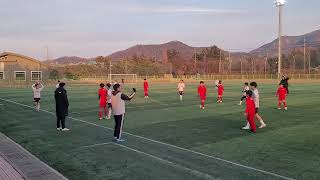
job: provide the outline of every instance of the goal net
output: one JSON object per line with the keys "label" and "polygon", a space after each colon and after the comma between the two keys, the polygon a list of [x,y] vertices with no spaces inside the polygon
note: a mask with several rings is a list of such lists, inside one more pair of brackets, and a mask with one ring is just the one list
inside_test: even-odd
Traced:
{"label": "goal net", "polygon": [[117,83],[124,84],[128,84],[133,86],[136,85],[138,79],[137,78],[137,74],[109,74],[109,81],[112,83],[119,82]]}

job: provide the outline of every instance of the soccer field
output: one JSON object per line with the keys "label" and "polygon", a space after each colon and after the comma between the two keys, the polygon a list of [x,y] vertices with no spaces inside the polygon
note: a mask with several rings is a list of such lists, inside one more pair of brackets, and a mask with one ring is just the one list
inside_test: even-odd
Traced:
{"label": "soccer field", "polygon": [[[196,92],[197,84],[187,84],[184,101],[180,103],[175,84],[150,84],[150,99],[144,99],[142,85],[137,86],[138,94],[133,101],[128,103],[123,136],[126,140],[122,145],[112,143],[114,120],[98,120],[98,103],[97,96],[98,86],[85,86],[75,85],[66,87],[70,103],[70,117],[67,121],[67,126],[73,130],[69,132],[60,132],[55,129],[56,120],[53,87],[46,87],[42,93],[42,111],[38,113],[32,109],[32,88],[15,89],[0,88],[0,131],[8,136],[71,180],[121,179],[136,180],[148,179],[157,180],[181,179],[185,180],[206,179],[309,179],[320,179],[320,123],[319,119],[320,87],[319,83],[291,83],[288,101],[288,112],[277,109],[277,99],[274,95],[277,88],[276,84],[265,83],[257,85],[260,92],[260,112],[268,127],[253,134],[239,129],[247,122],[243,114],[245,106],[237,106],[241,96],[242,82],[226,82],[225,87],[224,101],[221,105],[216,103],[216,90],[212,84],[207,84],[208,90],[208,96],[205,110],[200,110]],[[125,89],[125,93],[129,94],[131,86]]]}

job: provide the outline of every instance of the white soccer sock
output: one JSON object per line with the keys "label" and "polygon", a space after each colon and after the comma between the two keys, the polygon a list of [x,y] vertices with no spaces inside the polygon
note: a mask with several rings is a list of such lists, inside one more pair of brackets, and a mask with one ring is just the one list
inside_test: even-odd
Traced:
{"label": "white soccer sock", "polygon": [[112,117],[111,116],[111,108],[109,108],[108,113],[108,118]]}
{"label": "white soccer sock", "polygon": [[180,95],[180,101],[182,101],[183,97],[184,96]]}

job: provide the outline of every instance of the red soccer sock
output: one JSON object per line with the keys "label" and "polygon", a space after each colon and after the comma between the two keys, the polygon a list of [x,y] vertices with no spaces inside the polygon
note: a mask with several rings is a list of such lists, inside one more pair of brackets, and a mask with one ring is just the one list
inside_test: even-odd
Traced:
{"label": "red soccer sock", "polygon": [[202,107],[205,107],[205,103],[206,102],[202,101],[201,102]]}
{"label": "red soccer sock", "polygon": [[281,102],[279,100],[278,104],[278,108],[281,108]]}
{"label": "red soccer sock", "polygon": [[286,102],[283,102],[285,108],[286,106],[287,108],[287,106]]}

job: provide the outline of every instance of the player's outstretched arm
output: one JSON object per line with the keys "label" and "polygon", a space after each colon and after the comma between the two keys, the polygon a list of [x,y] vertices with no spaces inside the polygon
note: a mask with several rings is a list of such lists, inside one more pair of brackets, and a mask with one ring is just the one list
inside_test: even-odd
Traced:
{"label": "player's outstretched arm", "polygon": [[133,90],[132,94],[128,96],[124,94],[121,94],[121,99],[127,101],[129,101],[134,98],[134,97],[136,93],[136,89],[135,88],[131,89]]}

